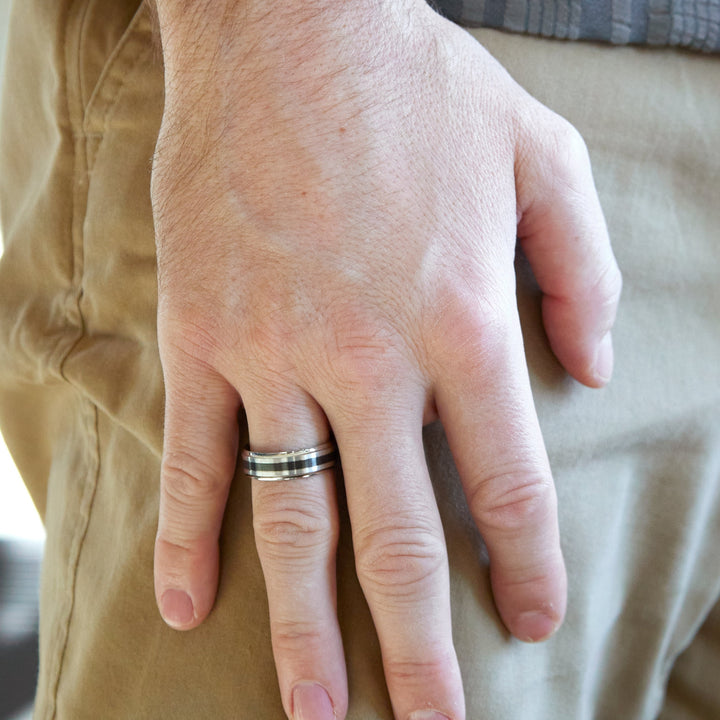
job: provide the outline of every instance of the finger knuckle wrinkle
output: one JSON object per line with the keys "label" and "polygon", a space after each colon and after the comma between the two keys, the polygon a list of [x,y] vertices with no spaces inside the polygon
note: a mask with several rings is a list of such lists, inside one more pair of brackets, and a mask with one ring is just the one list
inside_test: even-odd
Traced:
{"label": "finger knuckle wrinkle", "polygon": [[332,373],[339,383],[355,387],[375,387],[378,382],[392,375],[403,366],[402,342],[396,331],[388,321],[377,313],[355,306],[349,307],[345,305],[334,311],[327,324],[333,329],[329,332],[326,345],[327,360]]}
{"label": "finger knuckle wrinkle", "polygon": [[622,290],[623,281],[621,272],[614,261],[607,264],[599,274],[595,283],[591,290],[591,294],[599,298],[598,302],[602,308],[613,310],[619,302]]}
{"label": "finger knuckle wrinkle", "polygon": [[389,658],[386,662],[386,674],[400,684],[410,684],[414,686],[423,685],[427,683],[435,684],[442,677],[448,674],[448,669],[454,666],[454,658],[446,656],[442,656],[438,658],[428,659],[404,658],[400,659]]}
{"label": "finger knuckle wrinkle", "polygon": [[166,460],[163,466],[163,481],[165,492],[175,501],[185,505],[191,505],[201,500],[215,498],[226,491],[226,479],[216,470],[197,458],[187,455],[182,455]]}
{"label": "finger knuckle wrinkle", "polygon": [[311,550],[327,547],[335,541],[337,530],[331,518],[321,513],[299,508],[284,508],[267,513],[256,513],[253,522],[256,540],[260,550],[271,553],[279,553],[285,556],[293,551],[304,554]]}
{"label": "finger knuckle wrinkle", "polygon": [[504,577],[501,582],[504,591],[525,592],[535,591],[539,588],[545,588],[555,575],[555,568],[548,567],[544,573],[537,572],[537,568],[533,567],[526,570],[521,570],[517,573],[509,577]]}
{"label": "finger knuckle wrinkle", "polygon": [[336,377],[339,383],[352,389],[363,389],[382,390],[381,384],[389,377],[395,377],[391,347],[380,340],[376,341],[355,339],[352,345],[347,345],[335,352],[332,357],[332,366]]}
{"label": "finger knuckle wrinkle", "polygon": [[181,559],[186,560],[194,555],[195,551],[194,545],[188,540],[183,540],[183,538],[178,536],[170,539],[168,531],[163,534],[158,536],[156,542],[157,547],[163,551],[164,553],[177,559]]}
{"label": "finger knuckle wrinkle", "polygon": [[555,177],[573,187],[576,168],[589,164],[589,156],[586,143],[580,132],[569,122],[558,116],[548,129],[545,139],[545,155],[552,173]]}
{"label": "finger knuckle wrinkle", "polygon": [[318,647],[323,644],[323,630],[315,624],[296,621],[272,619],[271,624],[271,632],[274,646],[276,651],[291,653],[301,652],[305,655],[309,648]]}
{"label": "finger knuckle wrinkle", "polygon": [[445,549],[443,540],[430,531],[393,530],[381,531],[372,534],[359,544],[356,554],[358,575],[384,593],[398,596],[414,594],[439,574],[445,563]]}
{"label": "finger knuckle wrinkle", "polygon": [[471,510],[484,528],[508,531],[521,531],[529,525],[538,525],[554,508],[554,492],[551,479],[541,476],[519,478],[515,473],[507,473],[483,480],[472,493],[469,500]]}

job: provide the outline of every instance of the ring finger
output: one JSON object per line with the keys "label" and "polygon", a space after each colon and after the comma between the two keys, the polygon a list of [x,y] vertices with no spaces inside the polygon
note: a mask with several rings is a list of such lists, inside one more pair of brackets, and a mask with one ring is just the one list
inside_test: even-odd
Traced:
{"label": "ring finger", "polygon": [[[347,684],[342,644],[336,613],[336,586],[335,557],[338,533],[338,519],[334,470],[329,469],[304,478],[270,481],[253,478],[253,511],[256,545],[266,581],[273,648],[284,707],[289,716],[297,720],[331,720],[344,717],[347,709]],[[251,450],[258,453],[275,453],[316,447],[329,438],[329,428],[322,409],[300,388],[276,402],[267,399],[243,396],[248,419]]]}

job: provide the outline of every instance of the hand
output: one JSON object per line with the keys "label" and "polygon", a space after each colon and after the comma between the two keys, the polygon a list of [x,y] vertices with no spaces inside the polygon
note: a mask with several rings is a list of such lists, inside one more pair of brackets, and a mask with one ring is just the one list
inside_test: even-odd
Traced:
{"label": "hand", "polygon": [[[544,320],[553,349],[570,374],[590,386],[604,385],[612,370],[611,328],[621,287],[582,139],[572,127],[528,96],[472,38],[434,13],[420,0],[280,3],[271,9],[256,0],[205,2],[158,0],[166,73],[166,104],[153,172],[152,197],[156,223],[160,290],[158,328],[167,394],[160,516],[155,567],[157,599],[170,625],[184,630],[200,624],[213,606],[218,576],[218,536],[238,450],[237,412],[244,406],[253,450],[274,451],[314,446],[334,433],[342,459],[359,578],[376,624],[395,715],[402,719],[429,707],[454,720],[464,718],[462,683],[452,642],[447,557],[422,445],[422,424],[441,418],[475,519],[488,547],[495,600],[505,625],[521,640],[543,640],[560,625],[565,611],[566,585],[551,475],[532,401],[515,300],[513,258],[518,235],[544,293]],[[268,591],[274,652],[285,711],[294,718],[345,717],[347,692],[342,645],[335,612],[334,556],[338,530],[334,477],[330,471],[307,480],[252,484],[255,533]]]}

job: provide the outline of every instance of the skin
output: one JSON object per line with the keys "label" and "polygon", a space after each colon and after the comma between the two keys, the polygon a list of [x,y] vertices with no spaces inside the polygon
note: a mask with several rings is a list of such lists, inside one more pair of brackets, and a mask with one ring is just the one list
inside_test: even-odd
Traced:
{"label": "skin", "polygon": [[[568,372],[587,386],[604,386],[613,371],[610,335],[621,287],[583,141],[572,126],[526,94],[472,38],[430,10],[423,0],[319,0],[276,3],[256,0],[157,0],[166,76],[166,104],[151,181],[160,271],[158,330],[167,394],[159,526],[155,554],[155,587],[160,610],[170,626],[183,630],[198,626],[212,609],[218,580],[218,535],[238,453],[238,412],[245,409],[252,449],[269,452],[315,446],[333,433],[340,449],[360,581],[380,639],[387,683],[396,717],[405,720],[429,708],[452,720],[465,718],[462,683],[451,636],[448,559],[422,446],[422,424],[442,420],[476,522],[488,546],[495,603],[504,623],[520,640],[541,641],[559,628],[566,610],[566,582],[552,478],[532,399],[515,301],[514,250],[519,237],[542,289],[544,321],[553,350]],[[307,480],[252,484],[255,535],[268,591],[273,646],[284,707],[290,718],[343,718],[347,710],[347,686],[341,639],[335,612],[335,550],[339,525],[332,471]]]}

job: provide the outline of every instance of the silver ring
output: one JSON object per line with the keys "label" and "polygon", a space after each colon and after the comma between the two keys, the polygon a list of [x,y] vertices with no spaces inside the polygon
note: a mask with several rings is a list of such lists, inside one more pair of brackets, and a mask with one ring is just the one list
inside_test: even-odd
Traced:
{"label": "silver ring", "polygon": [[246,475],[264,481],[274,481],[305,478],[322,471],[331,468],[336,464],[338,457],[337,447],[334,442],[328,441],[316,447],[291,451],[284,451],[272,453],[250,451],[249,447],[244,449],[242,453],[242,467]]}

